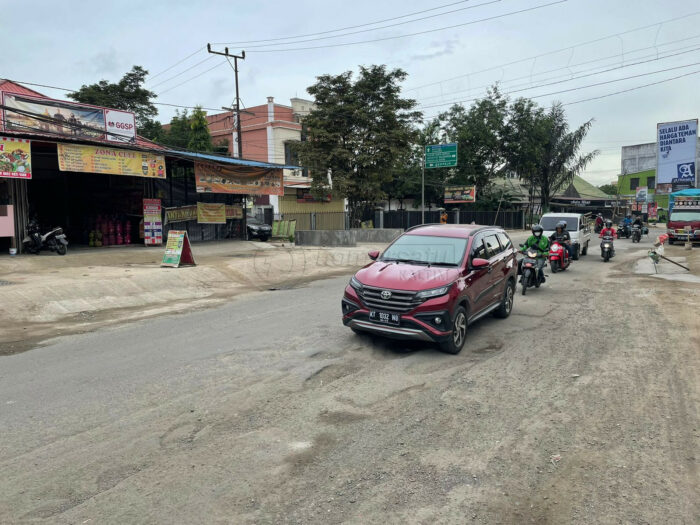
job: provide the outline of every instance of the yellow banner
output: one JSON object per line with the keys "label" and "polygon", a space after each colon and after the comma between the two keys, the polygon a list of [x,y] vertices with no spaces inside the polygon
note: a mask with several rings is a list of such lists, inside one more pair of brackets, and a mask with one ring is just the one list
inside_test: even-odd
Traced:
{"label": "yellow banner", "polygon": [[58,151],[59,167],[61,171],[66,171],[120,175],[165,179],[166,175],[165,168],[165,156],[150,153],[131,150],[111,148],[100,146],[92,146],[57,143]]}
{"label": "yellow banner", "polygon": [[226,208],[224,203],[207,203],[197,202],[197,223],[216,224],[226,224]]}
{"label": "yellow banner", "polygon": [[[198,220],[198,207],[194,205],[175,208],[165,208],[166,224],[170,223],[194,220]],[[241,205],[225,205],[226,215],[226,219],[243,219],[243,209]]]}

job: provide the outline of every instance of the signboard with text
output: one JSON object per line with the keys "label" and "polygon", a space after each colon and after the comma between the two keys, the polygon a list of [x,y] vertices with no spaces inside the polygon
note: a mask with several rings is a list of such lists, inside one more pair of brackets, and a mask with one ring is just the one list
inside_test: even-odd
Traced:
{"label": "signboard with text", "polygon": [[636,189],[636,199],[635,197],[636,202],[646,202],[648,199],[648,190],[647,186],[641,186]]}
{"label": "signboard with text", "polygon": [[201,162],[195,162],[195,175],[196,191],[200,193],[219,193],[261,195],[283,195],[284,193],[282,169],[272,168],[274,169],[233,165],[227,166],[220,164]]}
{"label": "signboard with text", "polygon": [[449,144],[427,145],[425,147],[425,169],[433,168],[456,167],[457,165],[457,143],[451,143]]}
{"label": "signboard with text", "polygon": [[162,234],[163,232],[161,200],[159,199],[143,199],[144,241],[145,245],[159,245],[163,243]]}
{"label": "signboard with text", "polygon": [[171,230],[168,235],[165,251],[161,265],[167,267],[178,267],[184,264],[189,265],[196,265],[186,230]]}
{"label": "signboard with text", "polygon": [[448,204],[471,203],[475,202],[476,192],[475,186],[445,186],[444,203]]}
{"label": "signboard with text", "polygon": [[29,140],[25,139],[2,137],[0,135],[0,177],[5,178],[28,179],[32,179],[31,156],[31,145]]}
{"label": "signboard with text", "polygon": [[221,203],[209,203],[197,202],[197,222],[201,224],[225,224],[227,219],[226,216],[226,211],[225,204]]}
{"label": "signboard with text", "polygon": [[163,179],[166,177],[164,156],[138,151],[97,146],[57,143],[59,170],[64,171],[111,174]]}
{"label": "signboard with text", "polygon": [[696,187],[696,156],[698,119],[683,121],[657,124],[657,155],[656,194],[666,194],[680,190]]}

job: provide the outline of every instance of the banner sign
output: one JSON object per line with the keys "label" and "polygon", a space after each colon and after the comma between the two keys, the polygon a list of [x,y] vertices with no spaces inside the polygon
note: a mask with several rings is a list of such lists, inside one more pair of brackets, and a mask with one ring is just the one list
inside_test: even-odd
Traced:
{"label": "banner sign", "polygon": [[[166,224],[178,222],[184,222],[198,219],[198,209],[197,205],[191,205],[174,208],[165,208],[165,222]],[[231,220],[235,219],[239,220],[243,218],[243,209],[241,205],[225,205],[226,219]]]}
{"label": "banner sign", "polygon": [[648,219],[658,219],[658,204],[655,202],[652,202],[648,203]]}
{"label": "banner sign", "polygon": [[458,143],[451,143],[449,144],[426,145],[424,149],[424,165],[426,169],[435,168],[453,167],[457,166],[457,159]]}
{"label": "banner sign", "polygon": [[687,209],[691,208],[696,209],[700,208],[700,196],[674,196],[674,208],[682,208]]}
{"label": "banner sign", "polygon": [[238,206],[226,205],[226,219],[236,219],[238,220],[243,219],[243,206]]}
{"label": "banner sign", "polygon": [[195,162],[196,191],[202,193],[223,193],[257,195],[283,195],[284,193],[282,169],[272,169],[241,166],[225,166],[220,164],[201,162]]}
{"label": "banner sign", "polygon": [[165,157],[161,155],[131,150],[84,145],[57,143],[59,166],[60,171],[66,171],[120,175],[165,179]]}
{"label": "banner sign", "polygon": [[189,240],[187,235],[187,231],[181,230],[171,230],[169,233],[161,266],[170,267],[178,267],[183,264],[192,265],[196,265]]}
{"label": "banner sign", "polygon": [[641,186],[636,189],[636,202],[646,202],[648,199],[648,190],[647,186]]}
{"label": "banner sign", "polygon": [[0,137],[0,177],[7,178],[32,179],[31,160],[31,148],[30,141],[26,139],[21,139],[4,137]]}
{"label": "banner sign", "polygon": [[445,188],[444,199],[444,204],[470,203],[475,202],[476,192],[475,186],[448,186]]}
{"label": "banner sign", "polygon": [[226,213],[225,204],[221,203],[207,203],[197,202],[197,222],[203,224],[226,224]]}
{"label": "banner sign", "polygon": [[668,193],[682,189],[694,188],[696,184],[696,175],[697,119],[685,121],[657,124],[657,156],[656,193]]}
{"label": "banner sign", "polygon": [[163,243],[162,235],[163,231],[162,228],[161,199],[143,199],[144,241],[145,245],[159,245]]}
{"label": "banner sign", "polygon": [[76,138],[105,140],[122,143],[134,142],[136,135],[135,117],[133,113],[87,105],[11,93],[3,93],[4,115],[4,129],[10,131],[47,133],[68,136]]}

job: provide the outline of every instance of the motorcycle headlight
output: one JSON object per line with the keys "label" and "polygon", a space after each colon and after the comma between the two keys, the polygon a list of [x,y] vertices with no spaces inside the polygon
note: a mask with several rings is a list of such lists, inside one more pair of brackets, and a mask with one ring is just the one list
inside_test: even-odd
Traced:
{"label": "motorcycle headlight", "polygon": [[428,290],[421,291],[416,294],[416,298],[421,299],[425,299],[437,297],[444,295],[448,292],[451,285],[447,285],[442,287]]}
{"label": "motorcycle headlight", "polygon": [[350,281],[349,285],[358,292],[360,292],[364,289],[362,283],[353,276]]}
{"label": "motorcycle headlight", "polygon": [[609,243],[605,243],[604,246],[604,248],[610,248],[611,245]]}

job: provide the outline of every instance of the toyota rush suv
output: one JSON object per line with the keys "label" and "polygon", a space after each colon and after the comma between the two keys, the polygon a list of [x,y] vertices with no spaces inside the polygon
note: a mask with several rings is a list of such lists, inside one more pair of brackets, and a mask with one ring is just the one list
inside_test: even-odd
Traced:
{"label": "toyota rush suv", "polygon": [[470,225],[426,225],[410,229],[392,243],[381,255],[376,251],[368,253],[373,262],[356,272],[346,287],[342,301],[342,322],[356,332],[364,332],[397,339],[412,339],[438,343],[444,351],[457,355],[463,348],[468,325],[490,313],[502,318],[508,317],[512,310],[517,271],[516,252],[508,235],[501,228]]}

